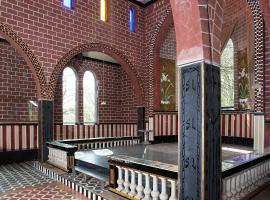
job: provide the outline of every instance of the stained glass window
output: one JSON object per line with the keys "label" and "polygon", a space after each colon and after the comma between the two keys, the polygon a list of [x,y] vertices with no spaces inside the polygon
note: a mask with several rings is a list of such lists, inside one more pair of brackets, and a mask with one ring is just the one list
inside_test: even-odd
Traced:
{"label": "stained glass window", "polygon": [[107,1],[105,0],[101,0],[100,3],[100,19],[105,22],[107,21]]}
{"label": "stained glass window", "polygon": [[130,32],[135,32],[135,17],[134,8],[131,7],[129,10],[129,26]]}
{"label": "stained glass window", "polygon": [[67,8],[72,9],[73,7],[73,0],[63,0],[63,5]]}

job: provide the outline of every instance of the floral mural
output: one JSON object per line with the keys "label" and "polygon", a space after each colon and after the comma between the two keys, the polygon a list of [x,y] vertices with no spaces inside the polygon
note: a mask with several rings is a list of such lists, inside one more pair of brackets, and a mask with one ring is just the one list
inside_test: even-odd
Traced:
{"label": "floral mural", "polygon": [[160,81],[161,91],[161,110],[164,111],[175,111],[176,109],[176,89],[175,85],[176,75],[176,70],[175,61],[173,60],[161,58],[160,60],[161,68],[161,77]]}
{"label": "floral mural", "polygon": [[250,109],[249,98],[249,69],[247,59],[247,49],[245,49],[243,50],[238,52],[238,72],[239,72],[238,76],[238,80],[239,98],[239,109],[242,110]]}

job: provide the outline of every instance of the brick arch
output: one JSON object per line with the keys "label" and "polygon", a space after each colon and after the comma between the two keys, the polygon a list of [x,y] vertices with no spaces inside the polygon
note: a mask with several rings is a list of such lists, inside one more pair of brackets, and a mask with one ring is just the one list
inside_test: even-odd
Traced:
{"label": "brick arch", "polygon": [[37,90],[37,97],[40,98],[47,98],[48,94],[47,93],[47,88],[46,90],[47,85],[45,77],[40,63],[37,58],[28,46],[23,40],[20,36],[18,36],[16,32],[15,32],[7,25],[2,22],[0,22],[0,35],[2,35],[16,50],[19,54],[24,59],[31,71],[33,75],[36,84]]}
{"label": "brick arch", "polygon": [[133,85],[136,95],[138,101],[138,105],[141,106],[143,105],[143,99],[144,95],[143,93],[143,89],[139,81],[138,75],[133,65],[123,54],[123,53],[116,49],[108,45],[100,43],[89,43],[87,44],[83,44],[74,48],[64,55],[59,61],[55,67],[51,76],[48,88],[49,92],[49,97],[53,99],[56,86],[58,78],[61,74],[64,68],[73,57],[81,53],[89,51],[96,51],[104,53],[110,56],[119,62],[120,66],[121,65],[128,75]]}
{"label": "brick arch", "polygon": [[[252,14],[254,27],[254,76],[255,84],[262,86],[262,88],[260,89],[254,89],[254,93],[255,101],[254,110],[257,112],[263,112],[264,110],[264,77],[264,53],[263,55],[264,49],[264,23],[262,11],[258,0],[246,0],[247,6],[248,7],[249,7]],[[223,48],[226,43],[227,38],[223,37],[221,40],[220,51],[221,52]],[[232,24],[229,28],[229,32],[225,34],[230,36],[233,31],[235,24]],[[222,27],[222,31],[224,34],[224,27]]]}
{"label": "brick arch", "polygon": [[177,51],[176,62],[179,66],[187,64],[196,61],[204,61],[212,64],[211,47],[210,37],[211,33],[208,17],[208,1],[204,0],[184,0],[180,1],[176,0],[170,0],[170,4],[171,4],[174,22],[176,34],[176,39]]}

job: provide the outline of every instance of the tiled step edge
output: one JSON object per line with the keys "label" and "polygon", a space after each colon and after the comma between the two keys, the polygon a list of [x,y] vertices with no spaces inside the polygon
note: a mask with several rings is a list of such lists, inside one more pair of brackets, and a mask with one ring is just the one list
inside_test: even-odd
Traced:
{"label": "tiled step edge", "polygon": [[78,192],[84,196],[92,200],[107,200],[102,197],[94,193],[94,192],[87,189],[59,175],[53,171],[46,168],[38,162],[33,162],[34,167],[36,168],[54,180],[55,180],[62,183],[68,187]]}

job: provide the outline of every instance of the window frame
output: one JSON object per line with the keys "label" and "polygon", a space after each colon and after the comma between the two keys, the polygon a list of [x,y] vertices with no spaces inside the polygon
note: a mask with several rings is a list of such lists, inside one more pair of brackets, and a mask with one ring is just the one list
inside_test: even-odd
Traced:
{"label": "window frame", "polygon": [[[227,46],[230,41],[231,41],[232,45],[233,55],[232,57],[233,61],[233,67],[232,65],[233,71],[232,73],[233,77],[233,104],[230,106],[222,106],[222,98],[221,101],[221,109],[225,111],[227,110],[232,111],[230,110],[235,110],[235,65],[234,67],[235,63],[235,47],[233,39],[230,37],[229,37],[224,46],[222,52],[221,50],[220,59],[220,68],[222,68],[222,64],[221,59],[225,49],[226,49]],[[220,74],[220,81],[221,79],[221,72]],[[222,89],[222,83],[221,85],[221,91]],[[222,96],[222,93],[221,94]]]}
{"label": "window frame", "polygon": [[[83,88],[82,86],[83,99],[82,97],[83,103],[83,107],[82,105],[83,109],[82,109],[83,111],[83,124],[87,125],[96,124],[98,123],[98,81],[95,73],[91,70],[86,69],[88,70],[84,71],[82,84]],[[85,121],[85,117],[84,115],[85,111],[84,104],[84,92],[85,90],[84,86],[85,76],[88,71],[93,77],[94,79],[94,86],[95,90],[94,88],[95,96],[95,121],[91,122],[89,122]]]}
{"label": "window frame", "polygon": [[[76,71],[73,67],[70,66],[66,66],[63,71],[62,74],[62,116],[63,124],[66,125],[76,125],[78,122],[78,102],[79,98],[78,97],[78,87],[79,89],[78,85],[79,81],[78,75]],[[65,68],[66,69],[69,68],[73,71],[73,72],[75,76],[75,121],[73,122],[64,122],[64,107],[63,109],[64,104],[63,87],[63,80]]]}

